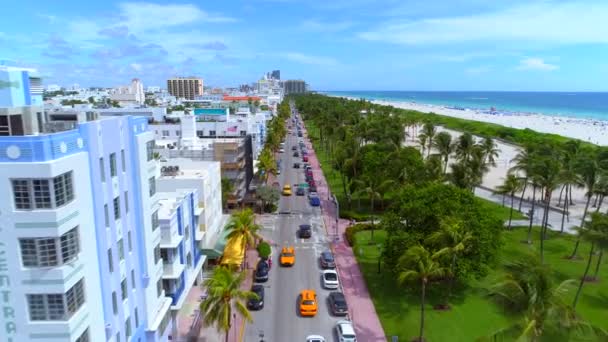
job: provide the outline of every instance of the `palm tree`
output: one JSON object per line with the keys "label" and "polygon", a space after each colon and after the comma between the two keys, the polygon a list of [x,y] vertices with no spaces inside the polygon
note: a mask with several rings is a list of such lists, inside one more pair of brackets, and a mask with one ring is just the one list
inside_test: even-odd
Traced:
{"label": "palm tree", "polygon": [[228,178],[222,177],[221,180],[222,201],[222,207],[225,208],[227,203],[228,197],[234,190],[234,186],[233,184]]}
{"label": "palm tree", "polygon": [[399,272],[398,279],[401,284],[407,283],[411,281],[419,282],[421,286],[420,329],[417,341],[421,342],[424,341],[424,328],[426,289],[428,282],[434,279],[443,277],[446,272],[438,260],[441,256],[436,253],[432,253],[423,246],[418,246],[410,247],[399,259],[398,266],[400,270]]}
{"label": "palm tree", "polygon": [[[595,191],[595,188],[600,178],[602,171],[598,162],[595,156],[587,156],[581,160],[579,167],[579,171],[583,182],[587,191],[586,194],[587,199],[586,202],[585,207],[581,221],[580,227],[584,227],[589,205]],[[579,233],[574,249],[569,258],[572,259],[576,259],[581,236]]]}
{"label": "palm tree", "polygon": [[453,287],[454,280],[456,277],[456,264],[458,255],[464,253],[468,249],[473,237],[472,233],[465,229],[461,221],[450,218],[447,218],[440,222],[440,230],[436,231],[426,240],[431,244],[441,249],[437,253],[440,255],[447,255],[450,259],[449,280],[448,289],[445,307],[449,307],[448,303],[450,299]]}
{"label": "palm tree", "polygon": [[573,330],[588,327],[589,324],[578,319],[573,308],[564,301],[567,293],[574,285],[574,280],[567,280],[555,286],[552,282],[554,278],[549,267],[541,263],[531,255],[523,259],[512,263],[505,266],[507,274],[489,289],[489,295],[516,313],[522,313],[521,319],[511,326],[500,330],[491,337],[495,340],[500,337],[515,341],[538,341],[542,336],[558,334],[562,335],[567,334]]}
{"label": "palm tree", "polygon": [[419,139],[421,139],[421,144],[423,140],[424,140],[428,146],[427,154],[427,158],[430,155],[431,149],[433,145],[435,136],[437,132],[435,125],[429,122],[428,122],[423,125],[422,130],[420,134]]}
{"label": "palm tree", "polygon": [[530,175],[531,166],[534,161],[535,155],[533,149],[531,145],[525,145],[517,154],[511,161],[511,163],[515,163],[515,165],[509,169],[509,172],[519,172],[523,173],[524,183],[524,187],[519,202],[518,211],[521,211],[521,209],[526,189],[528,183],[528,178]]}
{"label": "palm tree", "polygon": [[496,158],[498,158],[500,150],[497,148],[497,144],[495,142],[492,138],[487,137],[483,139],[483,141],[478,145],[481,149],[483,154],[483,163],[486,163],[492,166],[496,166]]}
{"label": "palm tree", "polygon": [[200,304],[200,309],[203,316],[204,323],[207,325],[216,325],[217,330],[224,332],[226,342],[228,341],[229,333],[232,323],[232,313],[233,307],[243,317],[248,321],[252,323],[252,317],[246,306],[245,301],[252,298],[257,298],[256,294],[250,291],[245,291],[241,289],[243,283],[247,274],[246,272],[234,273],[226,267],[220,267],[214,269],[212,277],[205,280],[203,286],[207,288],[208,296]]}
{"label": "palm tree", "polygon": [[544,190],[544,199],[545,203],[540,235],[540,259],[542,264],[544,258],[544,242],[546,238],[546,232],[548,228],[548,224],[550,204],[552,194],[559,184],[560,166],[559,160],[549,153],[544,157],[539,159],[539,164],[538,177],[539,183]]}
{"label": "palm tree", "polygon": [[466,132],[459,136],[456,143],[455,150],[456,155],[459,160],[468,160],[472,153],[473,149],[475,145],[475,141],[473,137],[470,133]]}
{"label": "palm tree", "polygon": [[247,254],[246,249],[255,245],[256,241],[261,239],[259,232],[262,227],[255,223],[255,215],[251,208],[247,208],[233,214],[228,224],[225,229],[229,232],[227,235],[227,240],[236,239],[240,239],[242,242],[242,247],[245,252],[245,264],[247,264]]}
{"label": "palm tree", "polygon": [[355,192],[358,194],[363,194],[368,196],[370,200],[371,208],[371,240],[374,241],[374,212],[375,208],[374,204],[376,199],[381,199],[384,197],[382,195],[384,190],[389,186],[395,182],[392,180],[384,180],[379,176],[374,177],[367,177],[360,179],[355,180],[355,183],[359,189]]}
{"label": "palm tree", "polygon": [[510,210],[508,226],[507,230],[511,229],[512,218],[513,214],[515,193],[520,191],[523,187],[523,183],[521,179],[510,172],[505,179],[503,184],[498,187],[497,190],[498,193],[505,194],[509,195],[511,200],[510,203]]}
{"label": "palm tree", "polygon": [[259,172],[263,172],[263,176],[264,182],[267,182],[268,178],[270,174],[276,175],[277,169],[277,164],[272,153],[268,148],[264,148],[260,154],[258,158],[258,168]]}
{"label": "palm tree", "polygon": [[452,137],[451,134],[445,131],[443,131],[438,133],[433,142],[433,146],[437,152],[443,159],[443,173],[446,174],[449,160],[449,156],[453,153],[455,149],[455,145],[452,141]]}
{"label": "palm tree", "polygon": [[421,150],[421,154],[424,159],[425,149],[427,142],[428,137],[425,135],[424,135],[421,133],[418,137],[419,142]]}
{"label": "palm tree", "polygon": [[[592,213],[590,221],[585,222],[585,228],[578,228],[577,231],[579,235],[579,239],[590,242],[591,246],[587,263],[585,270],[579,284],[573,303],[573,308],[575,308],[577,304],[584,284],[588,280],[588,275],[595,251],[596,246],[602,249],[608,248],[608,215],[599,213]],[[600,258],[597,268],[599,267]]]}
{"label": "palm tree", "polygon": [[528,244],[532,244],[532,229],[535,212],[536,200],[536,196],[537,190],[540,186],[539,179],[535,172],[538,172],[534,166],[531,166],[528,175],[528,181],[532,184],[533,192],[531,209],[530,211],[529,224],[526,241]]}

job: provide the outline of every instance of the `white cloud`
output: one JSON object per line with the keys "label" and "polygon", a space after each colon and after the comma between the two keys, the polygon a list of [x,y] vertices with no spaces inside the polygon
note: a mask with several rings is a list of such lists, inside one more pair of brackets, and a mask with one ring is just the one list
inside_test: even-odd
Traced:
{"label": "white cloud", "polygon": [[214,15],[204,11],[194,4],[173,4],[165,5],[142,2],[128,2],[119,4],[121,15],[124,19],[123,24],[127,26],[131,31],[135,32],[150,31],[156,29],[171,27],[199,22],[232,22],[236,19],[219,15]]}
{"label": "white cloud", "polygon": [[303,64],[326,66],[336,65],[338,63],[335,59],[327,57],[307,55],[301,53],[295,52],[288,52],[281,54],[281,56],[291,61],[296,62]]}
{"label": "white cloud", "polygon": [[142,69],[142,65],[138,63],[131,63],[130,65],[131,69],[132,69],[137,72],[141,71]]}
{"label": "white cloud", "polygon": [[601,2],[589,0],[585,0],[572,3],[559,3],[546,1],[518,6],[503,10],[467,16],[442,17],[405,21],[395,21],[366,32],[359,33],[359,37],[366,40],[386,42],[400,44],[438,44],[472,42],[477,42],[481,41],[498,44],[504,41],[524,41],[536,43],[563,44],[594,43],[608,43],[608,25],[600,24],[608,19],[608,2]]}
{"label": "white cloud", "polygon": [[526,58],[521,60],[519,65],[516,68],[519,70],[528,70],[547,71],[557,70],[560,67],[556,65],[546,63],[543,59],[539,58]]}
{"label": "white cloud", "polygon": [[321,32],[336,32],[345,30],[353,26],[353,23],[349,21],[324,22],[314,19],[310,19],[303,22],[302,21],[301,28],[308,31]]}

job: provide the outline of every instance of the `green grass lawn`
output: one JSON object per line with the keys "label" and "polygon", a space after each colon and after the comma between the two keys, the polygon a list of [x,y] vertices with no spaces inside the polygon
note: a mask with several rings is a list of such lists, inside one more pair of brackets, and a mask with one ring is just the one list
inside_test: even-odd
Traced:
{"label": "green grass lawn", "polygon": [[[451,311],[436,311],[431,308],[438,297],[437,289],[430,289],[426,318],[425,338],[429,341],[473,341],[479,337],[488,335],[497,330],[508,325],[514,318],[506,314],[501,307],[484,297],[484,290],[500,276],[502,267],[498,267],[485,278],[478,281],[471,281],[468,288],[455,293]],[[376,244],[383,242],[386,236],[384,231],[375,231],[374,236],[374,243],[370,244],[370,231],[363,231],[356,234],[355,252],[387,337],[398,335],[400,341],[408,341],[418,333],[420,318],[420,306],[419,291],[413,286],[398,286],[393,276],[387,272],[378,273],[378,259],[379,251]],[[569,255],[574,245],[573,237],[551,232],[545,244],[545,259],[553,268],[556,280],[579,279],[584,270],[585,259],[575,261],[565,260],[564,256]],[[608,271],[604,263],[600,273],[601,282],[585,284],[577,310],[582,317],[600,327],[608,330],[607,310],[608,306]],[[523,228],[504,233],[504,246],[500,254],[501,264],[527,252],[532,252],[538,255],[538,241],[531,245],[520,243],[525,239],[526,229]],[[587,257],[589,246],[583,243],[579,255]],[[576,289],[572,288],[567,299],[570,303]],[[534,230],[534,239],[538,239],[538,229]]]}

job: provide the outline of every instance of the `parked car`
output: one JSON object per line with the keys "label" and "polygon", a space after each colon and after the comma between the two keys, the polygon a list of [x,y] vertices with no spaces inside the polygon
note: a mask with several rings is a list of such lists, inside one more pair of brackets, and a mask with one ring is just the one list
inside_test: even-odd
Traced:
{"label": "parked car", "polygon": [[265,282],[268,280],[269,276],[269,272],[270,268],[268,263],[264,260],[260,260],[257,265],[256,267],[255,276],[255,281],[258,282]]}
{"label": "parked car", "polygon": [[335,268],[335,260],[332,253],[329,251],[325,251],[321,253],[320,259],[321,267],[325,269],[331,269]]}
{"label": "parked car", "polygon": [[316,192],[317,190],[316,186],[312,185],[309,185],[309,192]]}
{"label": "parked car", "polygon": [[305,194],[305,189],[302,187],[298,187],[296,191],[296,195],[299,196],[304,196]]}
{"label": "parked car", "polygon": [[354,328],[351,321],[346,320],[342,320],[337,322],[335,327],[339,342],[355,342],[357,341],[355,333]]}
{"label": "parked car", "polygon": [[309,199],[310,205],[314,207],[319,207],[321,203],[319,198],[317,197],[313,197]]}
{"label": "parked car", "polygon": [[323,336],[319,335],[310,335],[306,337],[306,342],[326,342],[325,338]]}
{"label": "parked car", "polygon": [[334,316],[344,316],[348,314],[348,309],[345,297],[343,293],[339,292],[331,292],[328,297],[330,309]]}
{"label": "parked car", "polygon": [[308,155],[307,157],[306,155],[302,157],[303,162],[308,162],[309,160]]}
{"label": "parked car", "polygon": [[301,238],[310,238],[312,234],[312,229],[310,224],[302,224],[299,226],[298,235]]}
{"label": "parked car", "polygon": [[298,169],[300,168],[300,163],[297,162],[293,164],[293,168]]}
{"label": "parked car", "polygon": [[318,194],[316,192],[310,191],[310,188],[309,191],[308,197],[309,199],[314,197],[318,197]]}
{"label": "parked car", "polygon": [[322,272],[322,283],[324,288],[329,289],[338,289],[339,287],[338,275],[336,271],[334,270],[326,270]]}
{"label": "parked car", "polygon": [[259,310],[263,308],[264,306],[264,288],[262,285],[258,284],[254,284],[251,289],[251,292],[255,293],[257,296],[257,298],[252,298],[248,300],[247,304],[247,308],[251,310]]}

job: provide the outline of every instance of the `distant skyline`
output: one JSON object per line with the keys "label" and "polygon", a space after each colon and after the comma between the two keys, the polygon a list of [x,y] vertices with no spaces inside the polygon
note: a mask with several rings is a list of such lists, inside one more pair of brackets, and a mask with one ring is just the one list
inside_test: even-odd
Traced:
{"label": "distant skyline", "polygon": [[423,2],[410,0],[298,0],[139,2],[112,1],[88,2],[69,0],[54,2],[23,0],[4,5],[4,15],[0,30],[0,60],[8,60],[20,65],[38,68],[48,84],[92,86],[114,86],[129,83],[132,78],[140,78],[145,86],[165,86],[168,77],[196,75],[203,78],[206,85],[232,86],[257,80],[265,72],[280,68],[282,79],[304,78],[314,90],[409,90],[608,91],[608,25],[603,24],[608,16],[608,2],[597,0],[520,0],[500,1],[474,0],[428,0]]}

